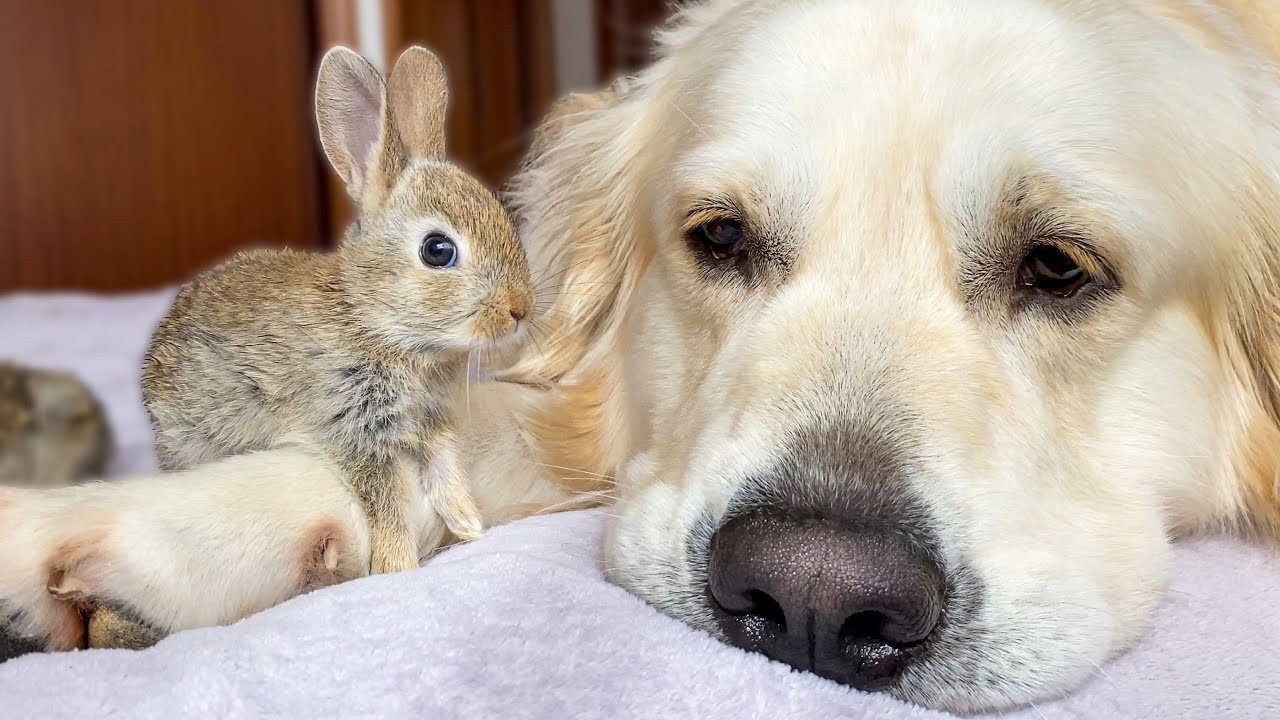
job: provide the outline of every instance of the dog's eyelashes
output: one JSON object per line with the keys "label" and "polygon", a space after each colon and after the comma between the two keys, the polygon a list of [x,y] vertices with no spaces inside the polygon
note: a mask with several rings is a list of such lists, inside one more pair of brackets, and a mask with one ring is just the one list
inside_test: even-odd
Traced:
{"label": "dog's eyelashes", "polygon": [[1018,284],[1021,289],[1048,294],[1060,298],[1071,298],[1092,283],[1092,277],[1088,271],[1068,253],[1052,245],[1043,245],[1031,249],[1023,259],[1018,272]]}
{"label": "dog's eyelashes", "polygon": [[732,218],[717,218],[708,221],[699,226],[695,231],[697,238],[704,246],[709,254],[716,259],[725,259],[741,253],[745,235],[740,221]]}

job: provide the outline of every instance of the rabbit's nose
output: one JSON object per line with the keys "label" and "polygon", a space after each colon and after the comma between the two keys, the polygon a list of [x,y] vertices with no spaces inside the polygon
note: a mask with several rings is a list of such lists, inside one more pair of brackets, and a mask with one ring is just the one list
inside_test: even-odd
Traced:
{"label": "rabbit's nose", "polygon": [[533,300],[529,293],[514,292],[509,295],[508,306],[511,318],[518,324],[529,317],[532,308]]}

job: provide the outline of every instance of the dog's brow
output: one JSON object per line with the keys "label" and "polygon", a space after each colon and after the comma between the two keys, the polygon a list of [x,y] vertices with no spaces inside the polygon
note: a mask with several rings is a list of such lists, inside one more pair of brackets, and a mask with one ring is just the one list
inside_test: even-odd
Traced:
{"label": "dog's brow", "polygon": [[686,218],[690,219],[710,212],[721,212],[738,216],[742,215],[740,206],[737,202],[726,196],[712,196],[693,201],[686,213]]}

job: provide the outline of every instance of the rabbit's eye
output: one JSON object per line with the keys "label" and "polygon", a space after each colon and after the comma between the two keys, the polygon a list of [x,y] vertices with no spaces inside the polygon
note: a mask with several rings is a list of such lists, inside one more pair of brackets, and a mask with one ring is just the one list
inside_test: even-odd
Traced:
{"label": "rabbit's eye", "polygon": [[422,262],[428,266],[444,268],[452,267],[456,264],[458,253],[456,243],[441,233],[431,233],[425,237],[420,246],[419,254]]}

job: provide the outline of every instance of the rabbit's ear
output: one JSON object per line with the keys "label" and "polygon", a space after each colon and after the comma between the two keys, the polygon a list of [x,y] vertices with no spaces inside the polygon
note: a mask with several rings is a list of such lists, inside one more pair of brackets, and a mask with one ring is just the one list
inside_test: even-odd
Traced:
{"label": "rabbit's ear", "polygon": [[401,54],[388,80],[389,117],[407,155],[432,159],[443,159],[445,151],[445,126],[447,102],[447,77],[444,67],[435,54],[422,47],[413,46],[407,49]]}
{"label": "rabbit's ear", "polygon": [[316,86],[315,107],[321,143],[328,160],[345,184],[352,198],[359,201],[365,188],[366,178],[375,159],[385,115],[386,93],[382,78],[373,66],[356,52],[338,45],[327,52],[321,62]]}

